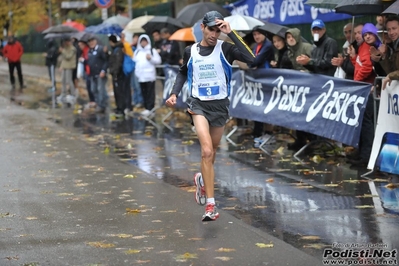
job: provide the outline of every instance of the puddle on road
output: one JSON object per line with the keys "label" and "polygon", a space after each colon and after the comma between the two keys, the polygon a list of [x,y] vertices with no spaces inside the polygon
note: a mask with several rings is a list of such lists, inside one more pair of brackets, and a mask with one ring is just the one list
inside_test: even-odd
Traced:
{"label": "puddle on road", "polygon": [[[391,232],[399,232],[399,188],[386,186],[390,183],[399,184],[397,177],[380,174],[371,174],[368,179],[359,177],[366,170],[350,169],[344,162],[344,158],[330,154],[313,155],[304,155],[299,158],[292,158],[292,153],[286,150],[286,136],[282,136],[275,144],[266,146],[264,151],[252,147],[252,140],[247,136],[236,133],[232,138],[236,145],[223,138],[216,162],[216,197],[219,207],[246,223],[265,231],[320,259],[324,248],[335,243],[383,243],[391,247],[399,247],[399,239]],[[200,154],[198,142],[188,122],[184,120],[184,114],[180,114],[166,125],[162,123],[161,118],[168,111],[161,107],[155,120],[146,120],[136,116],[120,121],[116,121],[106,115],[89,114],[87,113],[75,114],[71,108],[58,108],[52,111],[58,117],[57,121],[64,127],[79,131],[90,145],[96,145],[101,149],[107,149],[122,161],[133,165],[157,178],[183,189],[188,189],[193,185],[192,176],[199,170]],[[38,87],[30,88],[21,95],[15,95],[15,102],[29,108],[51,111],[51,94]],[[199,206],[198,211],[200,216],[203,208]],[[169,127],[179,128],[170,132]],[[2,95],[10,94],[3,90]]]}

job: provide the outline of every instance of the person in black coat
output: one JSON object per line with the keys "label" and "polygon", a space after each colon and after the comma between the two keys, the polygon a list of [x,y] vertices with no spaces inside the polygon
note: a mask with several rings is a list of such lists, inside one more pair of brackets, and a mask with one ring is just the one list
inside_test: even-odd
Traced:
{"label": "person in black coat", "polygon": [[59,50],[56,43],[53,39],[50,39],[47,43],[46,45],[47,51],[44,55],[45,57],[45,64],[48,68],[49,76],[52,83],[52,89],[56,89],[55,70],[57,65],[59,54],[60,56]]}

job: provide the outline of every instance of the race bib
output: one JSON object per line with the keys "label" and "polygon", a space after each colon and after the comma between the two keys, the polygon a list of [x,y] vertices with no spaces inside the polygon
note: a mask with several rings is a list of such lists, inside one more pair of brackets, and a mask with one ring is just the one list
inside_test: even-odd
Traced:
{"label": "race bib", "polygon": [[217,85],[218,86],[213,86],[199,87],[198,90],[199,96],[211,96],[218,95],[219,93],[219,86]]}

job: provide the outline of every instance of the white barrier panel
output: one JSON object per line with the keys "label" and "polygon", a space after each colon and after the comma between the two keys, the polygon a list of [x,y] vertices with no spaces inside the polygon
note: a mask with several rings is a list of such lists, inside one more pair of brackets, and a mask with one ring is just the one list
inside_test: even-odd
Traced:
{"label": "white barrier panel", "polygon": [[392,81],[390,86],[387,86],[386,89],[381,91],[379,111],[376,130],[371,154],[367,168],[370,169],[395,174],[399,174],[399,99],[399,81]]}

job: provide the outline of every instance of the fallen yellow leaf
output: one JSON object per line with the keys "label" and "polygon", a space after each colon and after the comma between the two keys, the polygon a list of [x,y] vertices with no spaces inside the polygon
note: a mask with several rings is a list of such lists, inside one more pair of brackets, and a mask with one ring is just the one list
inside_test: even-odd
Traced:
{"label": "fallen yellow leaf", "polygon": [[31,216],[30,217],[26,217],[27,220],[36,220],[39,218]]}
{"label": "fallen yellow leaf", "polygon": [[141,250],[131,249],[128,250],[127,251],[126,249],[125,254],[129,255],[130,254],[136,254],[141,252]]}
{"label": "fallen yellow leaf", "polygon": [[318,240],[321,238],[318,236],[302,236],[301,239],[304,240]]}
{"label": "fallen yellow leaf", "polygon": [[231,257],[216,257],[214,258],[222,261],[228,261],[232,259]]}
{"label": "fallen yellow leaf", "polygon": [[136,178],[136,176],[131,174],[128,174],[123,177],[125,178]]}
{"label": "fallen yellow leaf", "polygon": [[273,248],[274,246],[274,244],[272,243],[267,244],[263,243],[256,243],[256,247],[257,246],[260,248]]}
{"label": "fallen yellow leaf", "polygon": [[359,206],[355,206],[355,208],[361,209],[374,208],[374,206],[372,205],[361,205]]}
{"label": "fallen yellow leaf", "polygon": [[115,246],[115,245],[111,243],[97,242],[88,242],[87,244],[90,246],[100,248],[110,248]]}
{"label": "fallen yellow leaf", "polygon": [[390,183],[385,186],[385,187],[389,189],[394,189],[399,187],[399,184],[397,183]]}
{"label": "fallen yellow leaf", "polygon": [[340,185],[338,184],[326,184],[323,186],[330,187],[337,187]]}
{"label": "fallen yellow leaf", "polygon": [[265,181],[267,182],[274,182],[274,179],[272,178],[270,178]]}
{"label": "fallen yellow leaf", "polygon": [[328,245],[317,243],[319,244],[308,244],[303,246],[304,248],[308,248],[321,249],[328,247],[329,247]]}
{"label": "fallen yellow leaf", "polygon": [[187,252],[181,255],[179,255],[175,258],[178,260],[196,259],[198,258],[197,254],[193,253],[189,253]]}
{"label": "fallen yellow leaf", "polygon": [[126,208],[126,212],[129,214],[134,214],[141,213],[141,210],[137,209]]}
{"label": "fallen yellow leaf", "polygon": [[215,251],[217,252],[232,252],[237,251],[233,248],[220,248]]}

